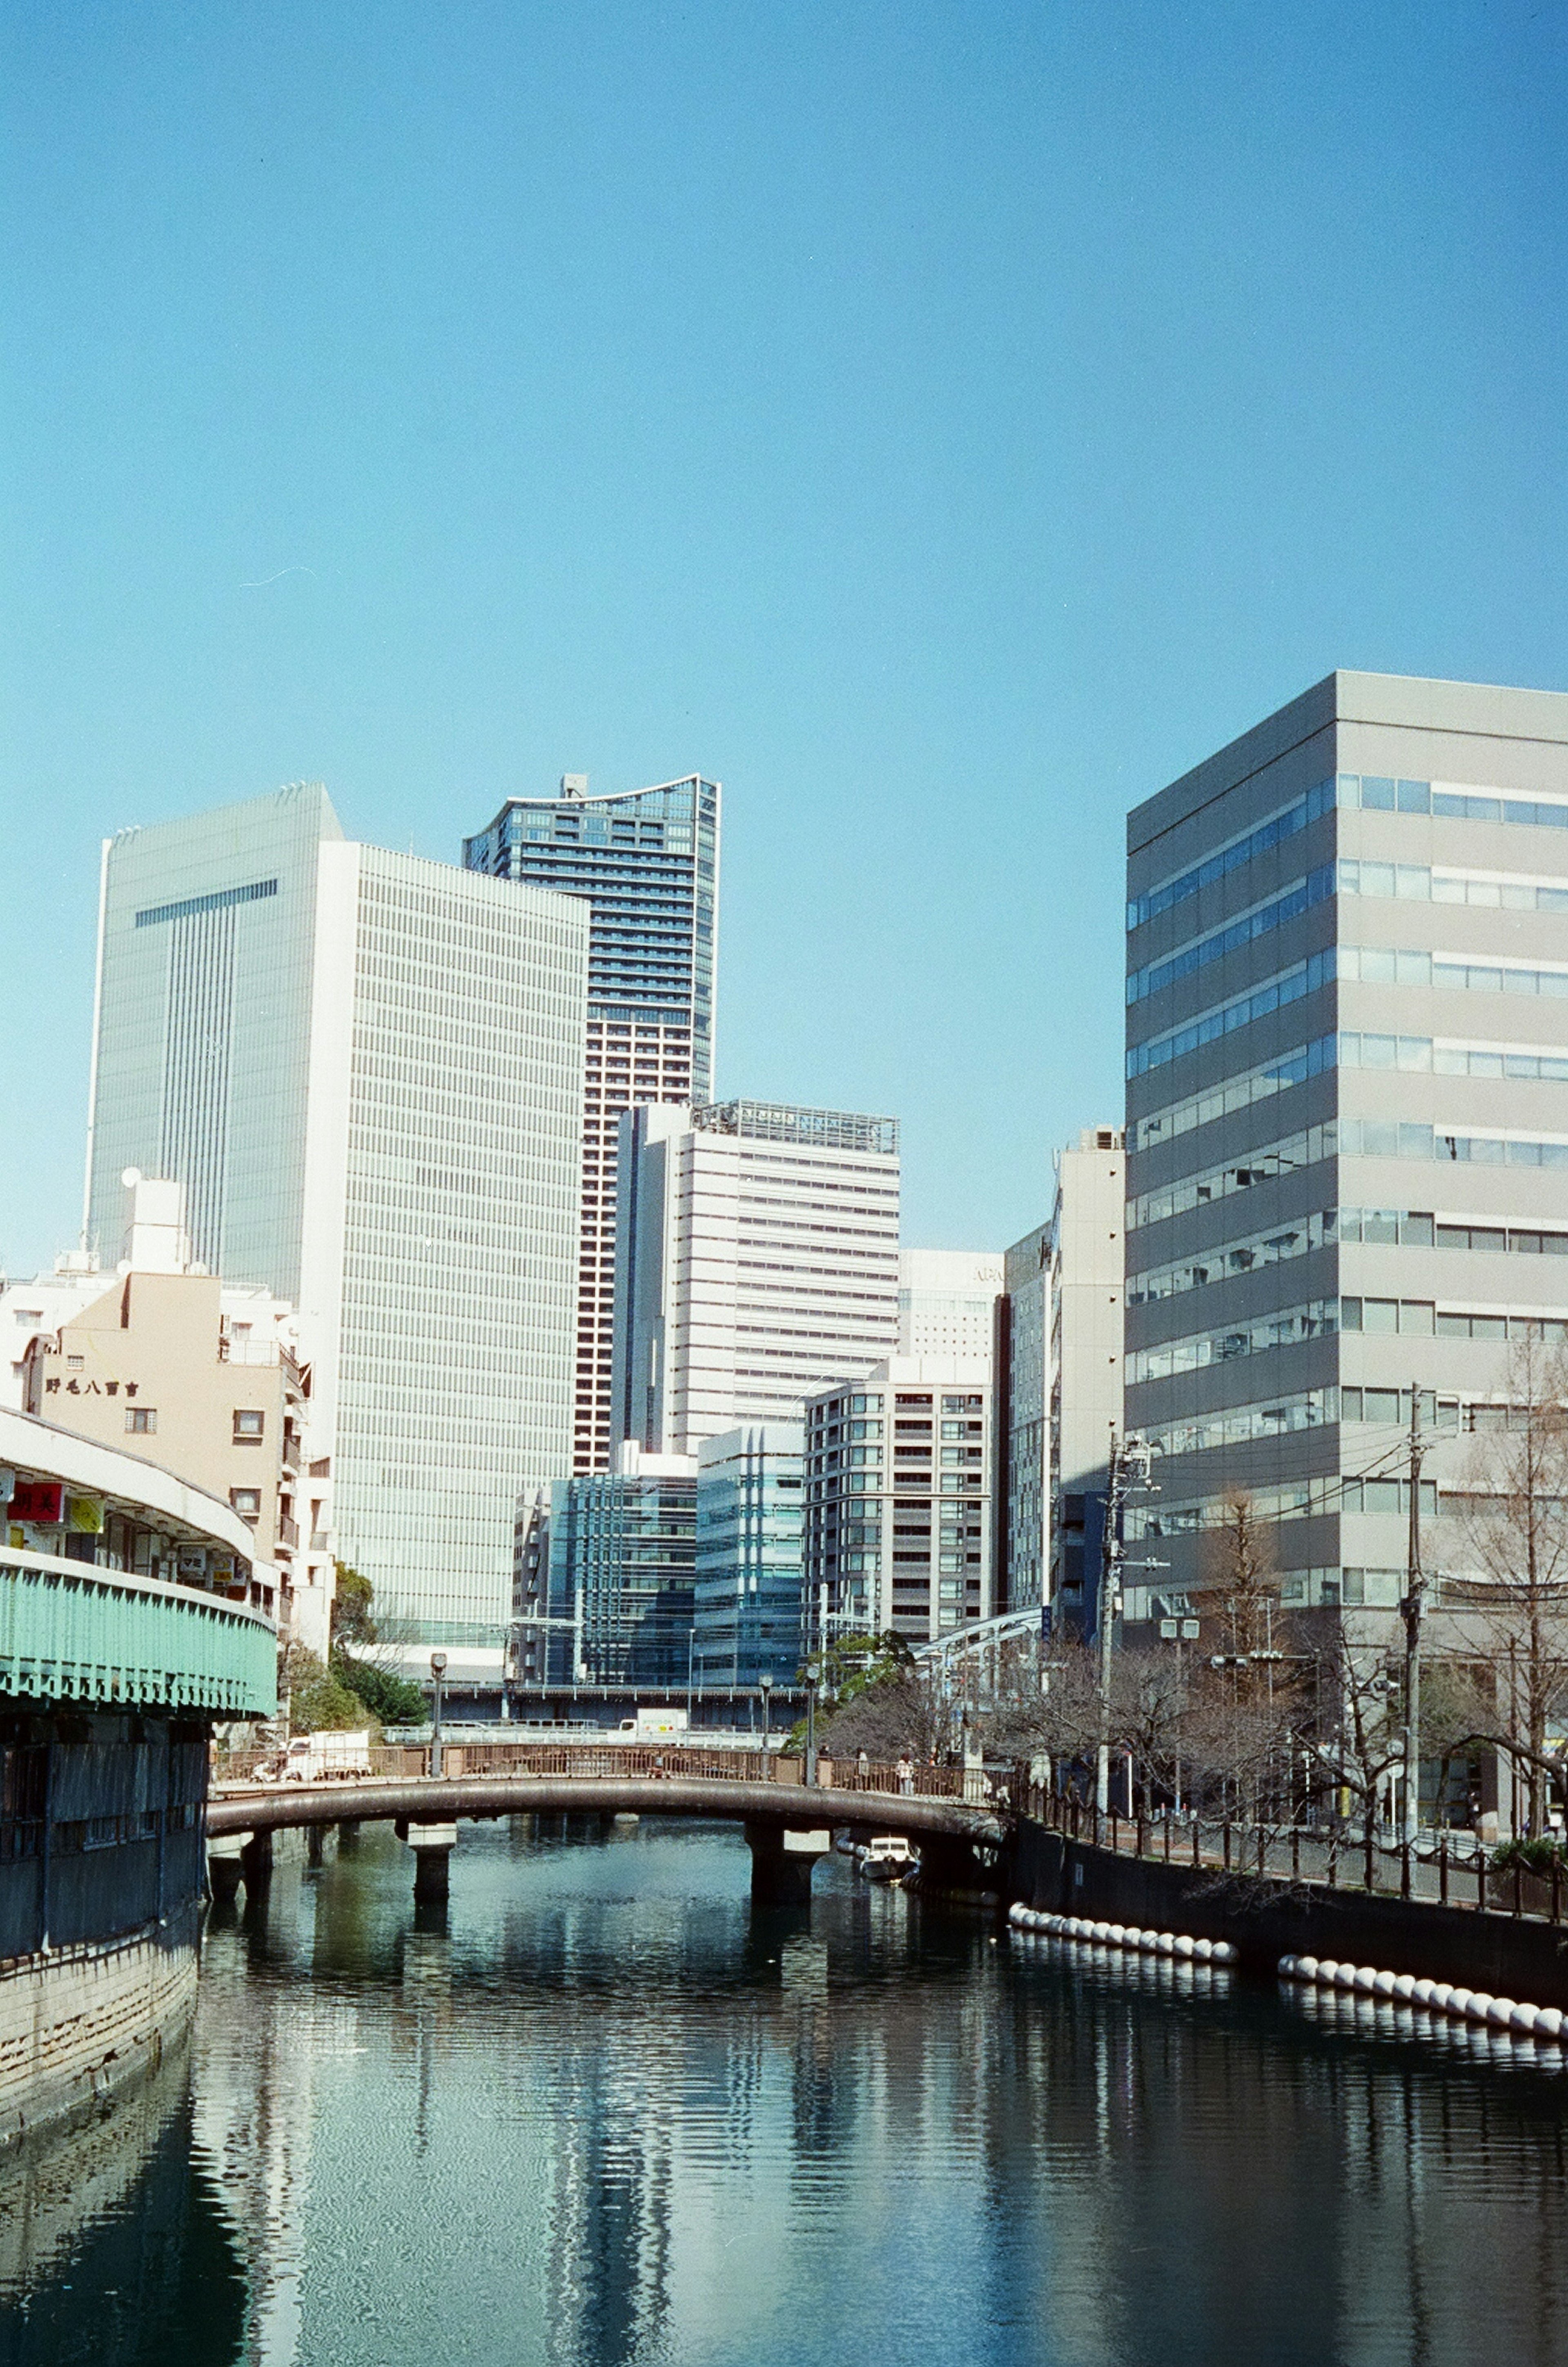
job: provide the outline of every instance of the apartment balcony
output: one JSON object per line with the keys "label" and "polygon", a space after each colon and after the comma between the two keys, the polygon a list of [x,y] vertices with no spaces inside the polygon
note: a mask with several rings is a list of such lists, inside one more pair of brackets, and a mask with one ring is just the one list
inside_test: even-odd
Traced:
{"label": "apartment balcony", "polygon": [[297,1522],[286,1515],[279,1519],[277,1533],[277,1542],[287,1548],[297,1549],[299,1543],[299,1530]]}

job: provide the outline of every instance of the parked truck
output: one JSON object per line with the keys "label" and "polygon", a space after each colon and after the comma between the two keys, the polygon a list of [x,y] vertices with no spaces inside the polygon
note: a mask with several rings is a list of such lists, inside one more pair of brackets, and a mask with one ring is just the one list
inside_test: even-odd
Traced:
{"label": "parked truck", "polygon": [[358,1777],[371,1773],[369,1730],[321,1731],[294,1738],[288,1745],[284,1780],[304,1782]]}

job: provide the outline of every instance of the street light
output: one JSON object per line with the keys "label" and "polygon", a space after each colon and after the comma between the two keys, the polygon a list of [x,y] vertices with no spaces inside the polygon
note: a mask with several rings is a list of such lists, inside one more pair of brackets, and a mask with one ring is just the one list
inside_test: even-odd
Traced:
{"label": "street light", "polygon": [[434,1681],[434,1693],[430,1771],[432,1778],[439,1778],[442,1773],[442,1740],[441,1723],[443,1678],[447,1666],[447,1655],[441,1651],[434,1651],[431,1656],[430,1664]]}

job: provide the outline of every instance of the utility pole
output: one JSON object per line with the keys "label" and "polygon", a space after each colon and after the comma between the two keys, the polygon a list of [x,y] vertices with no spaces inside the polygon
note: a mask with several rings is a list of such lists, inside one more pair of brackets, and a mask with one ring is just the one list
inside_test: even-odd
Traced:
{"label": "utility pole", "polygon": [[1413,1845],[1416,1841],[1419,1825],[1421,1637],[1426,1586],[1421,1559],[1421,1467],[1434,1442],[1423,1436],[1420,1424],[1420,1389],[1413,1381],[1408,1445],[1408,1481],[1407,1585],[1401,1607],[1405,1631],[1404,1707],[1404,1840]]}

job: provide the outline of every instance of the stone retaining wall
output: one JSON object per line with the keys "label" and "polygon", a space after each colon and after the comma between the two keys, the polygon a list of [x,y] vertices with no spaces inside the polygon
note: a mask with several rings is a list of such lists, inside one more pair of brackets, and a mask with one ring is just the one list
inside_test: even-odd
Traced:
{"label": "stone retaining wall", "polygon": [[174,1921],[110,1941],[49,1952],[0,1965],[0,2146],[10,2146],[37,2128],[67,2121],[157,2067],[166,2045],[185,2029],[194,2007],[197,1975],[197,1919],[194,1907]]}

